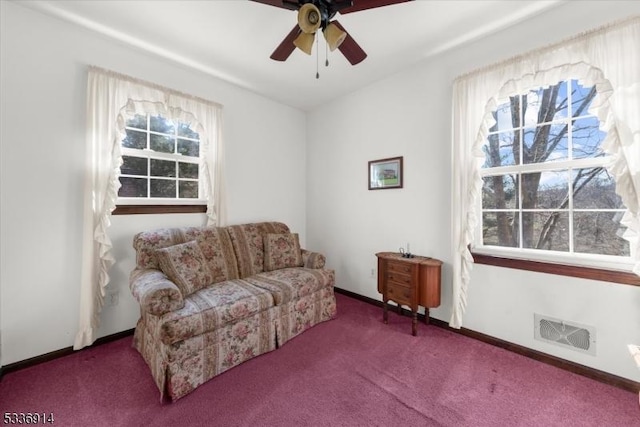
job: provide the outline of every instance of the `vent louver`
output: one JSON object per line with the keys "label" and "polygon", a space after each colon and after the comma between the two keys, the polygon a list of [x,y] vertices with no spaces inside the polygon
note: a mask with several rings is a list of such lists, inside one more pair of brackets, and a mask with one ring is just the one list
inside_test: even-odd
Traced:
{"label": "vent louver", "polygon": [[592,327],[536,314],[534,314],[535,328],[535,339],[569,348],[589,354],[595,355],[595,329]]}

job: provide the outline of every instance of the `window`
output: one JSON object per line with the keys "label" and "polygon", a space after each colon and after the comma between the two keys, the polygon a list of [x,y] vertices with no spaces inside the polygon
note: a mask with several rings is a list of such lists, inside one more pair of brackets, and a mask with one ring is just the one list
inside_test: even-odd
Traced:
{"label": "window", "polygon": [[[80,349],[95,341],[105,288],[109,282],[109,270],[116,260],[111,253],[112,243],[108,232],[112,215],[123,215],[153,213],[204,213],[207,227],[225,225],[223,165],[221,129],[222,105],[213,102],[108,70],[90,66],[87,75],[87,158],[83,218],[83,249],[80,298],[80,322],[73,349]],[[174,123],[166,118],[175,119],[181,123]],[[118,140],[117,135],[123,135],[123,141]],[[114,165],[121,166],[119,171]]]}
{"label": "window", "polygon": [[[451,327],[461,327],[474,264],[484,264],[640,286],[640,224],[637,220],[640,207],[640,162],[640,140],[636,137],[640,131],[639,43],[640,19],[620,21],[459,76],[453,81],[452,100],[452,301]],[[602,166],[612,175],[622,202],[611,191],[611,179]],[[595,117],[601,118],[600,128],[608,132],[606,136],[595,127]]]}
{"label": "window", "polygon": [[175,123],[161,116],[135,115],[126,122],[126,136],[122,141],[122,161],[120,180],[121,187],[118,192],[118,203],[144,203],[149,200],[156,204],[177,203],[183,204],[202,200],[202,186],[200,182],[200,135],[192,129],[189,123]]}
{"label": "window", "polygon": [[475,251],[529,259],[563,261],[575,264],[602,265],[630,262],[630,249],[628,241],[618,236],[622,232],[619,222],[626,208],[615,191],[615,181],[605,168],[610,159],[603,152],[602,145],[607,133],[599,130],[599,119],[588,112],[596,93],[595,87],[585,87],[576,80],[567,80],[548,87],[538,88],[510,98],[492,113],[496,123],[490,129],[483,146],[485,161],[480,172],[483,182],[481,202],[482,212]]}

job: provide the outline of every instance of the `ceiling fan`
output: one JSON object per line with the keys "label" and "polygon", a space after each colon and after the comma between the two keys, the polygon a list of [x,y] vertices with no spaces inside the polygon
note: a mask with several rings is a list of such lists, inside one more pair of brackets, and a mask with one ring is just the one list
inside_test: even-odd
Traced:
{"label": "ceiling fan", "polygon": [[345,14],[404,2],[412,0],[275,0],[252,0],[252,1],[285,9],[298,11],[298,23],[283,40],[270,56],[272,60],[284,61],[289,57],[296,47],[310,55],[317,30],[321,29],[331,51],[338,49],[353,66],[366,59],[367,55],[339,22],[333,19],[337,13]]}

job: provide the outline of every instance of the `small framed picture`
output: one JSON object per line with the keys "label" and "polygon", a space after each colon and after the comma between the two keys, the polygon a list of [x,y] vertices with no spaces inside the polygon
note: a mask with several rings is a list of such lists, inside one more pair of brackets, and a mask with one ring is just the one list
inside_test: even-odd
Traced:
{"label": "small framed picture", "polygon": [[368,186],[369,190],[400,188],[403,188],[403,157],[395,157],[393,158],[389,158],[371,161],[368,164]]}

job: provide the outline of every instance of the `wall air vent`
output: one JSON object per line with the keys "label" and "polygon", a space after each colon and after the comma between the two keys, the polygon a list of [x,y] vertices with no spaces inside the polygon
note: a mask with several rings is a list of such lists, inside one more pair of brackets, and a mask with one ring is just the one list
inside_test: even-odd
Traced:
{"label": "wall air vent", "polygon": [[535,339],[578,351],[595,356],[596,354],[596,339],[595,328],[591,326],[587,326],[534,313],[534,324],[535,328],[534,335]]}

